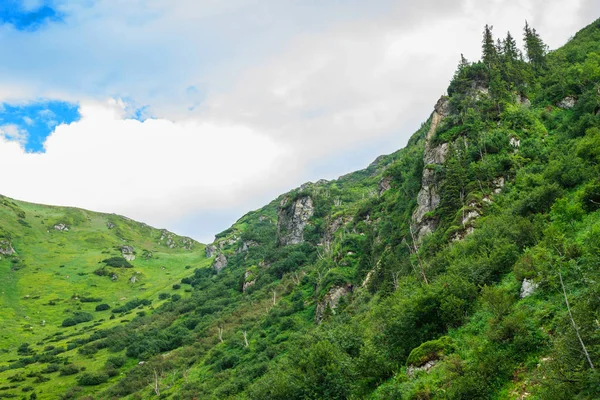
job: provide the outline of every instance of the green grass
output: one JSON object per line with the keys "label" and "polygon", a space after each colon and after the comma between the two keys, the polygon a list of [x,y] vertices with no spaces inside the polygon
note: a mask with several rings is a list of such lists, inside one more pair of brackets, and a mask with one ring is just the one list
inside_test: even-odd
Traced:
{"label": "green grass", "polygon": [[[69,208],[44,206],[0,197],[0,228],[10,235],[15,254],[0,258],[0,350],[0,368],[22,357],[17,354],[17,348],[23,343],[29,343],[36,353],[41,353],[46,346],[66,347],[73,338],[83,337],[95,331],[119,325],[123,319],[130,320],[136,315],[134,310],[128,315],[110,320],[111,310],[95,312],[96,305],[106,303],[113,308],[135,298],[152,300],[152,308],[164,302],[157,299],[160,292],[172,292],[172,285],[193,273],[193,269],[206,267],[211,264],[204,254],[204,245],[195,242],[193,249],[188,251],[181,246],[171,249],[159,242],[162,231],[122,217]],[[76,383],[75,375],[58,377],[58,372],[44,375],[52,379],[42,383],[33,383],[35,377],[28,377],[23,382],[9,383],[8,378],[18,373],[25,375],[44,369],[46,364],[35,363],[19,369],[0,372],[0,386],[18,386],[11,390],[2,390],[1,395],[14,394],[21,397],[23,386],[33,386],[39,398],[55,398]],[[124,245],[133,246],[137,255],[132,268],[104,268],[119,275],[115,282],[108,276],[97,276],[93,271],[105,265],[101,260],[120,255],[120,247]],[[82,356],[74,349],[58,355],[91,372],[103,367],[106,358],[113,355],[105,352],[91,356]],[[72,316],[74,312],[89,312],[95,320],[66,328],[61,326],[63,320]],[[57,231],[53,226],[59,223],[69,224],[69,231]],[[101,298],[102,302],[80,302],[79,297]],[[148,260],[143,257],[144,250],[153,254]],[[58,332],[62,332],[63,339],[54,341]],[[189,294],[179,289],[178,293],[184,297]],[[136,277],[136,283],[129,282],[132,276]],[[115,225],[109,230],[108,221]],[[146,313],[152,310],[144,306]],[[15,271],[16,264],[22,267]]]}

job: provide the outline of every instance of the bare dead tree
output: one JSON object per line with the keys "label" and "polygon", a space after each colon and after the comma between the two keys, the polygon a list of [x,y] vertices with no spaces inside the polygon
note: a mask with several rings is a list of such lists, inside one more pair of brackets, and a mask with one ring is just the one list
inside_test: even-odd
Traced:
{"label": "bare dead tree", "polygon": [[561,271],[558,270],[559,277],[566,306],[568,311],[569,317],[576,334],[576,335],[591,369],[596,370],[593,364],[590,356],[586,347],[580,334],[579,329],[573,317],[570,307]]}
{"label": "bare dead tree", "polygon": [[155,367],[153,370],[153,380],[149,385],[152,389],[155,392],[156,396],[160,396],[160,386],[159,388],[160,382],[160,375]]}
{"label": "bare dead tree", "polygon": [[397,271],[392,274],[392,275],[394,291],[396,291],[399,289],[399,285],[400,271]]}
{"label": "bare dead tree", "polygon": [[277,290],[273,289],[273,306],[277,305],[276,304],[276,291]]}
{"label": "bare dead tree", "polygon": [[223,333],[224,329],[222,325],[219,325],[218,328],[218,337],[220,342],[223,343]]}
{"label": "bare dead tree", "polygon": [[247,338],[247,332],[245,329],[243,332],[243,336],[245,347],[248,347],[249,345]]}
{"label": "bare dead tree", "polygon": [[[590,367],[592,370],[596,370],[594,366],[588,351],[581,336],[579,329],[575,321],[571,310],[562,275],[561,270],[560,272],[560,265],[557,269],[564,299],[570,320],[582,349]],[[555,248],[562,259],[563,255],[559,248],[555,244]]]}

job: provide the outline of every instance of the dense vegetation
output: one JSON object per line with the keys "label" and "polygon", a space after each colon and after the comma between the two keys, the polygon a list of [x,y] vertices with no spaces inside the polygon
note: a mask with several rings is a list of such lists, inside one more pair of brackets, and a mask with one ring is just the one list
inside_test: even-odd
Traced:
{"label": "dense vegetation", "polygon": [[[218,236],[209,255],[216,258],[214,269],[197,259],[177,283],[172,281],[150,296],[100,308],[114,320],[143,307],[118,323],[87,328],[76,336],[61,331],[34,344],[11,341],[0,377],[8,382],[0,388],[0,397],[50,397],[46,376],[56,381],[70,377],[61,398],[147,398],[153,396],[176,399],[213,398],[285,399],[360,398],[385,399],[491,399],[496,398],[591,399],[600,397],[600,323],[600,268],[600,19],[575,35],[563,48],[548,53],[540,35],[530,26],[524,27],[524,55],[510,34],[495,42],[491,26],[484,29],[482,61],[471,63],[463,58],[443,100],[449,110],[441,121],[428,120],[413,136],[405,149],[378,159],[367,168],[332,181],[305,185],[248,214]],[[415,234],[416,222],[413,216],[425,171],[433,172],[440,203],[423,217],[436,228],[422,239]],[[25,277],[33,262],[21,251],[0,263]],[[425,147],[447,149],[443,164],[424,164]],[[16,234],[24,223],[1,229],[0,236],[19,244]],[[301,240],[288,240],[296,225],[302,228]],[[110,266],[116,258],[99,254],[96,259]],[[97,276],[98,283],[111,284],[109,279]],[[73,311],[64,317],[75,319],[80,314]],[[164,253],[162,260],[177,256]]]}

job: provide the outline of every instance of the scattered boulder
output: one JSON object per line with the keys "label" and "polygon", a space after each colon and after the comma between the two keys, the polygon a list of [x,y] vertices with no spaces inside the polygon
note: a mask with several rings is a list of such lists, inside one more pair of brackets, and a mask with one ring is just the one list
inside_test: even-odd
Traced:
{"label": "scattered boulder", "polygon": [[165,244],[167,247],[172,249],[176,247],[176,244],[174,239],[175,235],[167,230],[163,229],[162,231],[161,229],[161,236],[159,240],[159,244]]}
{"label": "scattered boulder", "polygon": [[563,99],[557,104],[558,107],[564,109],[570,109],[574,107],[576,103],[576,99],[572,96],[568,96]]}
{"label": "scattered boulder", "polygon": [[538,287],[540,285],[536,283],[531,279],[523,279],[520,294],[520,298],[522,299],[533,294]]}
{"label": "scattered boulder", "polygon": [[58,223],[53,226],[54,229],[60,231],[69,231],[69,226],[63,223]]}
{"label": "scattered boulder", "polygon": [[205,253],[207,258],[211,258],[216,254],[217,250],[216,246],[215,246],[212,244],[205,246]]}
{"label": "scattered boulder", "polygon": [[281,201],[278,219],[277,233],[280,245],[291,245],[303,243],[304,239],[304,229],[310,218],[314,212],[313,202],[311,196],[302,196],[291,202],[288,196]]}
{"label": "scattered boulder", "polygon": [[509,144],[515,149],[520,147],[520,139],[514,136],[511,136],[509,139]]}
{"label": "scattered boulder", "polygon": [[218,272],[219,272],[224,269],[227,265],[227,259],[221,252],[216,258],[213,263],[212,267]]}
{"label": "scattered boulder", "polygon": [[14,249],[13,249],[11,241],[7,239],[0,239],[0,254],[7,256],[11,255],[15,253]]}
{"label": "scattered boulder", "polygon": [[442,357],[455,351],[455,346],[453,341],[450,337],[444,336],[438,339],[425,342],[412,350],[407,359],[407,374],[410,378],[418,371],[424,371],[429,372],[431,369]]}
{"label": "scattered boulder", "polygon": [[192,250],[194,245],[194,240],[190,238],[186,237],[183,237],[182,240],[183,248],[186,250]]}
{"label": "scattered boulder", "polygon": [[318,325],[322,322],[326,309],[329,308],[334,314],[341,298],[349,293],[353,291],[353,284],[347,284],[342,286],[336,286],[332,287],[324,297],[322,301],[317,304],[315,315],[315,320]]}
{"label": "scattered boulder", "polygon": [[132,261],[135,260],[135,252],[133,247],[131,246],[122,246],[121,249],[122,256],[128,261]]}
{"label": "scattered boulder", "polygon": [[113,223],[109,221],[108,220],[107,225],[106,223],[108,229],[112,229],[116,227],[117,226]]}

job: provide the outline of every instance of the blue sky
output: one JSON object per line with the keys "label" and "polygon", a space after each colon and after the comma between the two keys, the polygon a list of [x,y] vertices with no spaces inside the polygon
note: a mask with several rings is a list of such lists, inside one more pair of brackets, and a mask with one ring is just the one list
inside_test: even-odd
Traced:
{"label": "blue sky", "polygon": [[600,16],[600,3],[596,0],[517,0],[503,3],[495,0],[346,1],[332,0],[232,0],[220,2],[212,0],[5,0],[0,3],[0,47],[4,52],[0,70],[0,169],[13,171],[3,179],[2,194],[24,200],[117,213],[208,242],[244,213],[309,180],[328,179],[365,167],[380,154],[390,153],[405,145],[411,134],[427,119],[437,99],[444,93],[462,53],[471,61],[479,58],[482,26],[490,23],[499,37],[509,29],[518,40],[526,18],[552,49],[564,44],[571,35]]}
{"label": "blue sky", "polygon": [[53,1],[32,1],[10,0],[3,0],[0,4],[0,21],[4,24],[9,24],[18,30],[25,31],[34,31],[43,28],[46,24],[53,23],[59,23],[63,21],[63,16],[61,12],[56,9]]}

